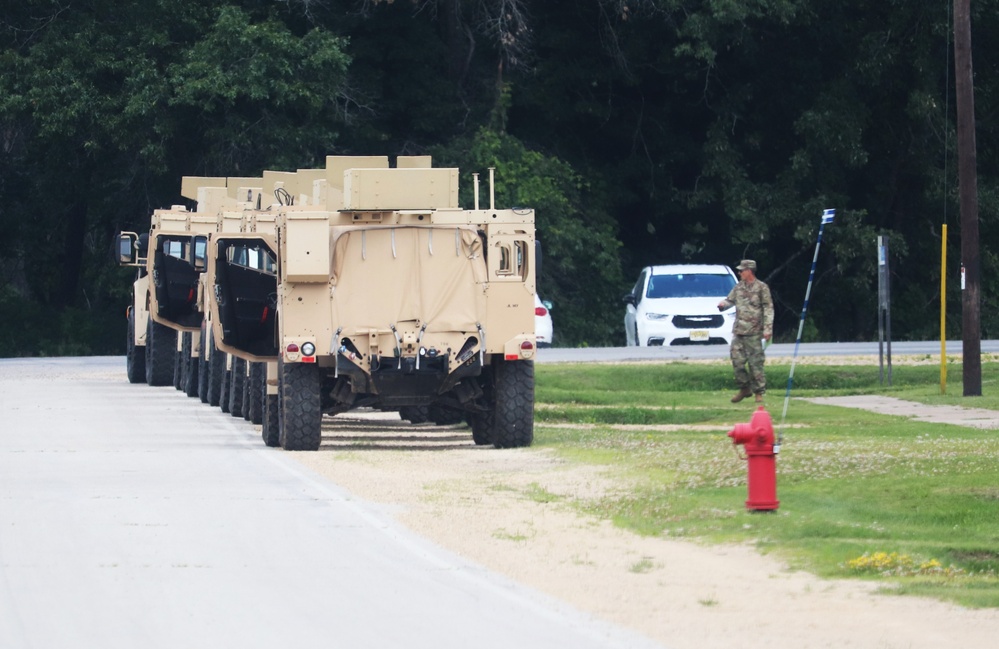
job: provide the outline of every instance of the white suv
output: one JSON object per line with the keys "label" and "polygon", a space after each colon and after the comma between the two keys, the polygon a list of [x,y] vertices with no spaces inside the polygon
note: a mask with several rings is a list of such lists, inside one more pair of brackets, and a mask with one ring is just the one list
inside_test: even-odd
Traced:
{"label": "white suv", "polygon": [[734,307],[720,313],[717,306],[720,300],[725,298],[738,281],[732,269],[724,265],[677,264],[645,267],[642,271],[632,291],[622,297],[627,306],[624,320],[627,346],[659,346],[697,344],[730,344],[735,313]]}
{"label": "white suv", "polygon": [[542,301],[539,296],[535,293],[535,323],[536,343],[539,348],[551,347],[553,342],[553,322],[551,314],[552,303],[546,300]]}

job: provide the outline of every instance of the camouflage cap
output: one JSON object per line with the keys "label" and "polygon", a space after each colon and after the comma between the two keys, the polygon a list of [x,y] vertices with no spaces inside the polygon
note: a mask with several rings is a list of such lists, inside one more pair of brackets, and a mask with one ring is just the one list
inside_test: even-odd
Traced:
{"label": "camouflage cap", "polygon": [[755,260],[746,259],[742,259],[736,269],[740,271],[745,269],[749,269],[755,272],[757,267]]}

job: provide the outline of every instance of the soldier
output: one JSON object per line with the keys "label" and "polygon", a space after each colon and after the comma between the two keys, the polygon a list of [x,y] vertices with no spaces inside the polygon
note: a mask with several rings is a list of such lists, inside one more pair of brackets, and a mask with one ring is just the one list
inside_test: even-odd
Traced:
{"label": "soldier", "polygon": [[718,305],[720,311],[736,306],[736,318],[733,327],[733,337],[730,352],[735,378],[740,390],[731,400],[735,404],[754,393],[756,403],[762,403],[765,388],[763,340],[769,341],[772,337],[774,312],[771,294],[768,286],[756,277],[756,261],[746,259],[736,267],[741,280]]}

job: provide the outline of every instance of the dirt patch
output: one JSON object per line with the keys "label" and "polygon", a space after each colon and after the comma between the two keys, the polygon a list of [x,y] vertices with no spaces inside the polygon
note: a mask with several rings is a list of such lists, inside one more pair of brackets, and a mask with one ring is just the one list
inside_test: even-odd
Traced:
{"label": "dirt patch", "polygon": [[497,450],[475,446],[466,427],[413,426],[385,413],[351,413],[326,420],[321,451],[295,454],[295,459],[362,498],[388,506],[403,524],[452,551],[609,621],[634,629],[674,649],[696,648],[799,649],[806,647],[935,648],[946,646],[993,648],[999,629],[999,610],[970,610],[926,599],[877,594],[875,582],[819,579],[807,573],[790,571],[784,564],[747,546],[706,546],[663,538],[641,537],[598,520],[579,515],[566,501],[623,492],[630,486],[593,467],[570,465],[544,449]]}

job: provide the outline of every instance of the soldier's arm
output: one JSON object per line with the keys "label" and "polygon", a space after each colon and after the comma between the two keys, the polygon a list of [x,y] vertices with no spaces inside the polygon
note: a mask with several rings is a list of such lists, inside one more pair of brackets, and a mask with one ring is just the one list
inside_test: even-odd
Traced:
{"label": "soldier's arm", "polygon": [[723,311],[735,305],[735,297],[736,287],[733,288],[725,299],[718,303],[718,307],[719,311]]}

